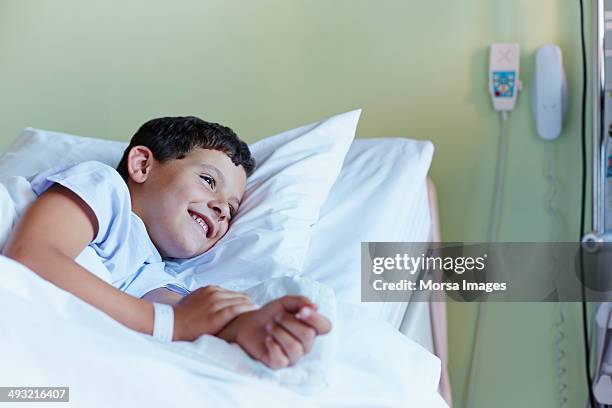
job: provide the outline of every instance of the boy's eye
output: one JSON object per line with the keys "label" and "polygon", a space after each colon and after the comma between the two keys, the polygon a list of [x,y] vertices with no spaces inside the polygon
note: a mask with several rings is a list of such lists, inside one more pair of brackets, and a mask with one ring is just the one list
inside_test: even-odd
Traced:
{"label": "boy's eye", "polygon": [[214,179],[212,177],[205,175],[201,175],[200,178],[204,180],[206,182],[214,189],[216,184]]}
{"label": "boy's eye", "polygon": [[230,218],[233,218],[236,212],[235,208],[231,205],[229,205]]}

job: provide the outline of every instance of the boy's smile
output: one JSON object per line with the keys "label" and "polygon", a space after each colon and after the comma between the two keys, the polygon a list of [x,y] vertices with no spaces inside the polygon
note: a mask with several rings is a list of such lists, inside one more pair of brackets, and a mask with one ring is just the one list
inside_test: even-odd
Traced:
{"label": "boy's smile", "polygon": [[246,186],[246,173],[242,167],[234,165],[229,157],[221,151],[197,148],[181,159],[173,159],[161,163],[152,157],[145,147],[135,146],[130,154],[128,161],[130,176],[129,184],[134,212],[143,220],[152,241],[164,258],[189,258],[202,254],[213,246],[227,232],[231,218],[237,210]]}
{"label": "boy's smile", "polygon": [[189,211],[189,213],[194,220],[198,225],[198,227],[205,235],[208,238],[215,235],[214,225],[210,219],[204,215],[193,211]]}

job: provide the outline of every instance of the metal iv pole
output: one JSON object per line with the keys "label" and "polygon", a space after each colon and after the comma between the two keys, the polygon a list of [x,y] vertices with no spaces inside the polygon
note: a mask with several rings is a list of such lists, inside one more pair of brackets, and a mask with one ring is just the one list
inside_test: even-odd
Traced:
{"label": "metal iv pole", "polygon": [[[591,253],[596,253],[600,251],[604,243],[612,242],[612,234],[606,230],[606,183],[608,144],[608,131],[611,125],[607,123],[607,116],[606,91],[612,91],[606,84],[606,57],[612,58],[612,47],[608,54],[605,47],[606,20],[612,20],[612,13],[606,12],[604,0],[594,0],[592,4],[593,10],[592,15],[593,37],[592,62],[593,66],[592,75],[592,158],[593,162],[592,173],[592,230],[581,238],[584,250]],[[596,348],[596,366],[592,381],[592,395],[597,407],[612,403],[611,375],[607,348],[612,347],[606,336],[612,321],[612,303],[605,302],[599,304],[595,319],[596,323],[595,329],[591,335],[597,337]],[[586,369],[589,375],[591,369]],[[586,361],[589,368],[590,361]]]}
{"label": "metal iv pole", "polygon": [[604,9],[604,0],[595,0],[593,4],[593,50],[592,61],[593,65],[592,112],[592,158],[593,162],[592,173],[592,230],[583,237],[582,241],[590,248],[595,249],[597,244],[606,241],[605,220],[605,180],[606,170],[607,138],[605,132],[605,96],[606,90],[604,38],[605,34]]}

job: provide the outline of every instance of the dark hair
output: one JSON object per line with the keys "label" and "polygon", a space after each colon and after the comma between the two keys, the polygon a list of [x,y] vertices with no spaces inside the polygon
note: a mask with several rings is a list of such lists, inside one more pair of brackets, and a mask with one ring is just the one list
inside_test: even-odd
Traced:
{"label": "dark hair", "polygon": [[242,165],[248,177],[252,173],[255,167],[255,161],[250,152],[246,143],[240,140],[233,130],[217,123],[211,123],[193,116],[183,117],[165,117],[149,120],[141,126],[132,138],[122,157],[116,169],[126,182],[128,181],[127,160],[130,149],[135,146],[142,145],[148,147],[152,152],[155,159],[162,162],[172,159],[182,159],[194,149],[199,148],[217,150],[226,154],[236,166]]}

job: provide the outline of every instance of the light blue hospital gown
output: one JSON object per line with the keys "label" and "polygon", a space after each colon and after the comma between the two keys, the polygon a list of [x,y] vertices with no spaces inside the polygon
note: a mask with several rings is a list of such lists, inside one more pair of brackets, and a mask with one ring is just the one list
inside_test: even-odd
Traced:
{"label": "light blue hospital gown", "polygon": [[165,271],[165,265],[158,251],[150,239],[143,222],[131,209],[131,197],[126,183],[114,168],[97,161],[88,161],[77,164],[58,166],[30,177],[30,181],[33,191],[39,196],[55,183],[61,184],[79,196],[94,212],[98,221],[98,233],[90,244],[110,273],[113,286],[131,295],[139,298],[154,289],[164,287],[184,295],[189,293],[185,286],[172,275]]}

